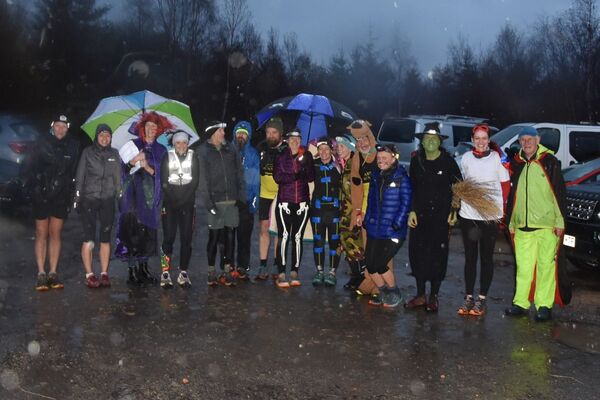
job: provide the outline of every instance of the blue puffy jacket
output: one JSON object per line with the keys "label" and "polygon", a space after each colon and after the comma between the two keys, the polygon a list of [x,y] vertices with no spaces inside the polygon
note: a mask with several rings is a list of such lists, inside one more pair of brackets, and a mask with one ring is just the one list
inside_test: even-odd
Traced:
{"label": "blue puffy jacket", "polygon": [[250,213],[254,214],[258,208],[258,199],[260,188],[260,158],[257,151],[250,143],[253,130],[250,122],[246,121],[239,121],[234,127],[233,132],[235,133],[238,128],[245,128],[248,132],[248,143],[240,150],[234,136],[233,145],[238,150],[242,158],[242,164],[244,171],[244,176],[246,184],[246,201],[247,201]]}
{"label": "blue puffy jacket", "polygon": [[409,178],[405,170],[400,164],[396,163],[396,165],[383,172],[377,168],[373,172],[369,189],[367,211],[364,219],[364,223],[368,236],[378,239],[390,239],[394,238],[404,240],[407,235],[407,221],[410,210],[411,196],[412,190]]}

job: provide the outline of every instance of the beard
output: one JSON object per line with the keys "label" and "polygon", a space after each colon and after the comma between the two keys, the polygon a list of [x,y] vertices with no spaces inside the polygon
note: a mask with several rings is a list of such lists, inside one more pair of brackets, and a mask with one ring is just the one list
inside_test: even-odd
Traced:
{"label": "beard", "polygon": [[238,145],[239,148],[243,148],[247,143],[248,141],[247,137],[242,136],[238,136],[237,138],[236,136],[236,141]]}
{"label": "beard", "polygon": [[268,146],[272,148],[276,147],[280,142],[281,141],[275,138],[267,138],[266,141]]}

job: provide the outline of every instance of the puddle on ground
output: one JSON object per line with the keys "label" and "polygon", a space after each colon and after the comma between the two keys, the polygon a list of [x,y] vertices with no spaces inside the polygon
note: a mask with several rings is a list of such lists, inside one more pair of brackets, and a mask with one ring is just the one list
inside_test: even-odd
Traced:
{"label": "puddle on ground", "polygon": [[552,332],[552,337],[559,342],[565,345],[576,349],[595,354],[600,354],[600,326],[588,324],[574,323],[563,323],[555,325]]}

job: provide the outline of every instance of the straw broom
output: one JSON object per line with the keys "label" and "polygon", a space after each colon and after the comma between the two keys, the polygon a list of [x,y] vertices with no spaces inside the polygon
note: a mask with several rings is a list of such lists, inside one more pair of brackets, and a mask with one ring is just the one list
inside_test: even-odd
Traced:
{"label": "straw broom", "polygon": [[478,183],[471,179],[466,179],[452,185],[453,198],[452,199],[452,207],[455,211],[460,208],[460,203],[464,201],[472,207],[482,216],[485,221],[493,222],[498,220],[498,215],[503,212],[495,205],[493,194],[493,189],[489,186]]}

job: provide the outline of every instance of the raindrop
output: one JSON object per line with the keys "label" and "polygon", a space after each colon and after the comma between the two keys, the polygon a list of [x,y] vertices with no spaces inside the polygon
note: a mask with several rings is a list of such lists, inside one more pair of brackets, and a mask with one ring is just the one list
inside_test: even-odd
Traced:
{"label": "raindrop", "polygon": [[118,346],[123,343],[124,339],[122,335],[116,332],[114,332],[110,334],[110,341],[113,346]]}
{"label": "raindrop", "polygon": [[415,381],[411,381],[410,386],[409,385],[411,391],[414,395],[418,395],[422,394],[425,390],[425,385],[422,381],[418,380],[413,380]]}
{"label": "raindrop", "polygon": [[213,363],[210,363],[208,367],[208,376],[212,378],[217,378],[220,373],[220,368],[217,364]]}
{"label": "raindrop", "polygon": [[0,375],[0,383],[4,389],[10,391],[14,390],[18,388],[20,384],[19,382],[19,378],[18,374],[14,371],[9,369],[4,369]]}
{"label": "raindrop", "polygon": [[397,8],[398,8],[398,3],[396,2],[394,2],[394,7]]}
{"label": "raindrop", "polygon": [[118,362],[118,366],[121,367],[123,367],[123,359],[120,359]]}
{"label": "raindrop", "polygon": [[298,346],[299,348],[303,348],[303,344],[299,344]]}
{"label": "raindrop", "polygon": [[40,344],[39,342],[34,340],[34,341],[29,342],[27,349],[30,356],[35,357],[39,355],[40,351]]}

